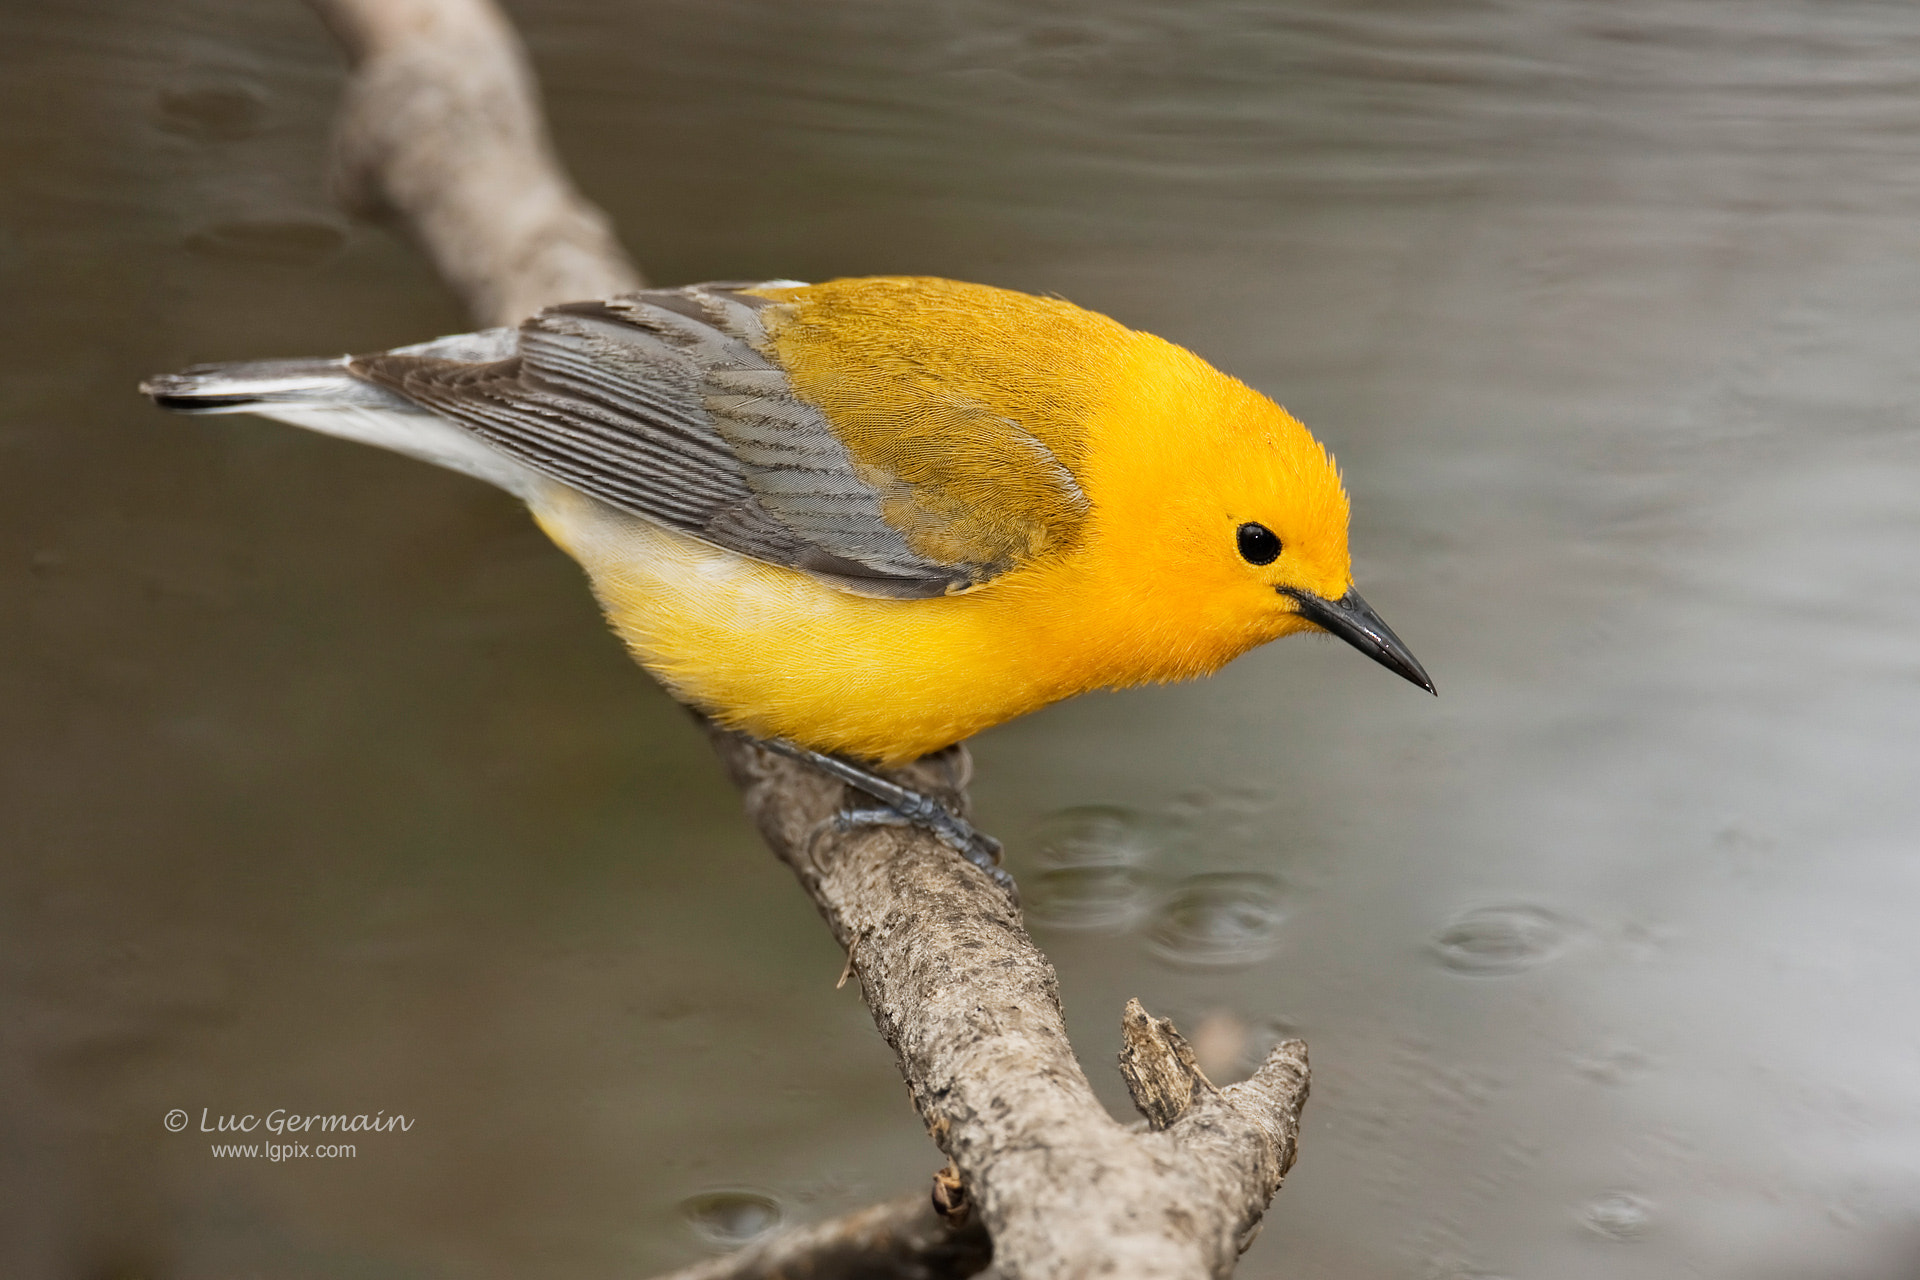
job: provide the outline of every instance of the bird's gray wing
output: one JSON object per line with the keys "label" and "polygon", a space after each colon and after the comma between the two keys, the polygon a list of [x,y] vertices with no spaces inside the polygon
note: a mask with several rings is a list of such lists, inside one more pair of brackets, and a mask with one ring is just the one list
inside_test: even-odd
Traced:
{"label": "bird's gray wing", "polygon": [[438,343],[352,359],[352,373],[453,421],[524,464],[613,506],[747,556],[805,571],[861,594],[906,598],[934,596],[976,585],[1007,566],[967,561],[949,563],[919,553],[882,514],[882,495],[856,472],[854,461],[818,410],[798,398],[779,366],[763,354],[762,299],[739,291],[748,285],[707,285],[636,293],[548,309],[519,327],[517,348],[501,357],[498,344],[468,351]]}

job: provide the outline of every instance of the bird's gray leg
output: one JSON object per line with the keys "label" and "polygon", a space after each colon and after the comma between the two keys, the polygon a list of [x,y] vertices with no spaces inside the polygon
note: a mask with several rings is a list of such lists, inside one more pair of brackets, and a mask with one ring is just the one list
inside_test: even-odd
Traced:
{"label": "bird's gray leg", "polygon": [[764,739],[761,743],[776,752],[806,764],[881,801],[884,810],[845,810],[836,817],[841,826],[895,823],[922,827],[986,872],[998,884],[1011,894],[1017,893],[1011,876],[1000,866],[1002,846],[998,840],[978,830],[933,799],[852,762],[776,739]]}

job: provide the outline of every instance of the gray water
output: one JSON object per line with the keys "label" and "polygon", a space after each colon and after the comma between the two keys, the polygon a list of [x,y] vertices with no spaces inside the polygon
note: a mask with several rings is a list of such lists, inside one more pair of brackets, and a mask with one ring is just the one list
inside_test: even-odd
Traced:
{"label": "gray water", "polygon": [[[1310,1040],[1316,1076],[1299,1161],[1241,1275],[1336,1280],[1920,1276],[1920,429],[1920,8],[1887,2],[835,3],[514,3],[546,82],[561,150],[656,281],[923,271],[1060,294],[1188,345],[1285,402],[1337,451],[1353,493],[1359,584],[1436,676],[1435,702],[1333,642],[1282,641],[1199,685],[1080,699],[978,739],[980,817],[1006,838],[1095,1086],[1125,1108],[1112,1060],[1126,996],[1179,1019],[1223,1076],[1284,1033]],[[748,830],[696,731],[604,633],[575,569],[500,495],[418,464],[247,419],[164,419],[132,394],[139,376],[197,360],[379,348],[464,327],[457,309],[406,245],[333,212],[321,175],[340,69],[320,27],[292,0],[12,2],[0,27],[0,1272],[20,1277],[634,1277],[926,1183],[937,1163],[824,927]],[[335,1160],[215,1159],[200,1120],[280,1109],[407,1116]]]}

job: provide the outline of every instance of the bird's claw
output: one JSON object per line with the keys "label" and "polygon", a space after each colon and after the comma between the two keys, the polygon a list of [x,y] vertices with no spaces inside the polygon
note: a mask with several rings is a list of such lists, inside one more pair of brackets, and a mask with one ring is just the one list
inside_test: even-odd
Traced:
{"label": "bird's claw", "polygon": [[1017,886],[1011,875],[1001,866],[1003,846],[999,840],[973,827],[970,823],[924,797],[915,795],[927,806],[908,813],[892,806],[842,810],[833,819],[836,829],[843,832],[866,826],[913,826],[927,831],[968,861],[982,870],[1018,905],[1019,897]]}
{"label": "bird's claw", "polygon": [[1019,905],[1018,891],[1011,876],[1000,866],[1002,845],[931,798],[849,761],[778,740],[764,740],[764,745],[778,753],[803,762],[874,797],[884,808],[843,811],[834,821],[842,831],[860,825],[913,825],[926,830],[981,869]]}

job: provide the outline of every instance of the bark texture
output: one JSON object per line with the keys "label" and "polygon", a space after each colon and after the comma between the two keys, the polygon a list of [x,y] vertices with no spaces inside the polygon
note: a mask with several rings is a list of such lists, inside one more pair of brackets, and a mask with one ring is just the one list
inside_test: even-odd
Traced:
{"label": "bark texture", "polygon": [[[1303,1043],[1280,1044],[1250,1080],[1216,1090],[1172,1025],[1129,1004],[1121,1068],[1149,1125],[1123,1127],[1098,1102],[1066,1038],[1054,971],[1023,929],[1018,909],[986,875],[917,828],[844,827],[834,819],[852,800],[843,786],[742,736],[711,728],[712,741],[770,847],[791,868],[843,946],[879,1029],[896,1053],[917,1109],[953,1169],[938,1189],[944,1204],[964,1206],[943,1219],[903,1201],[784,1235],[681,1276],[967,1275],[984,1263],[979,1228],[990,1237],[995,1270],[1012,1280],[1105,1276],[1189,1280],[1228,1275],[1293,1161],[1309,1072]],[[509,24],[489,0],[309,0],[347,48],[355,64],[335,136],[334,173],[343,200],[356,210],[397,217],[483,324],[510,323],[546,304],[624,292],[641,281],[597,210],[583,200],[554,161],[531,72]],[[956,747],[894,774],[965,813],[969,756]]]}

